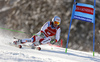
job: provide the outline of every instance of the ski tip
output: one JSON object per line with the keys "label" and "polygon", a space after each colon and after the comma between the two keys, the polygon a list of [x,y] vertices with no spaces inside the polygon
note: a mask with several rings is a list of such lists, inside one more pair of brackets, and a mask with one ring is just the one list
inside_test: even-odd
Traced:
{"label": "ski tip", "polygon": [[36,49],[40,51],[41,49],[41,47],[36,47]]}
{"label": "ski tip", "polygon": [[22,45],[18,45],[19,48],[22,48]]}

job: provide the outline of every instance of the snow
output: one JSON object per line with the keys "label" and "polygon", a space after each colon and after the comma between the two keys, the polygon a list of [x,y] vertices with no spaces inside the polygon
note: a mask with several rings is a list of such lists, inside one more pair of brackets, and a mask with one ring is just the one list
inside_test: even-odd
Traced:
{"label": "snow", "polygon": [[0,62],[100,62],[100,54],[96,53],[95,54],[94,58],[92,55],[92,52],[77,51],[77,50],[68,49],[68,51],[69,52],[65,53],[65,48],[57,47],[47,45],[43,45],[39,46],[43,49],[41,51],[35,50],[28,48],[20,49],[16,47],[10,46],[11,45],[7,44],[13,40],[12,37],[5,35],[7,36],[0,35]]}
{"label": "snow", "polygon": [[[65,53],[65,48],[57,47],[47,45],[43,45],[39,46],[43,49],[41,51],[29,49],[29,48],[20,49],[9,45],[8,43],[12,41],[13,41],[12,36],[5,34],[4,36],[5,31],[2,32],[0,28],[1,33],[0,31],[0,62],[100,62],[100,54],[96,53],[95,52],[95,56],[93,58],[92,52],[77,51],[77,50],[68,49],[68,53]],[[2,11],[4,11],[10,8],[8,7],[3,8],[1,11],[0,9],[0,13]]]}

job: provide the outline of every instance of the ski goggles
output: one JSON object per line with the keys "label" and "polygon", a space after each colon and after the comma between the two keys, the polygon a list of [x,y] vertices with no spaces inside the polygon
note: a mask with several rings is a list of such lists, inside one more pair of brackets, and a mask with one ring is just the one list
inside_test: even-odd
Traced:
{"label": "ski goggles", "polygon": [[54,21],[54,25],[55,24],[59,25],[60,23],[56,21]]}

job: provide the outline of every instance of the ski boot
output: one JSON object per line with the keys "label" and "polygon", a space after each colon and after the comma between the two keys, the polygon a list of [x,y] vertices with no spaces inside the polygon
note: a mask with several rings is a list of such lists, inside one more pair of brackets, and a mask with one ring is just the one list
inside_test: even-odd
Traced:
{"label": "ski boot", "polygon": [[[41,50],[41,47],[39,47],[40,44],[39,44],[39,42],[34,43],[31,45],[31,49]],[[37,46],[38,46],[38,47]]]}
{"label": "ski boot", "polygon": [[22,44],[22,40],[18,39],[18,40],[13,42],[13,44],[18,45],[18,44]]}
{"label": "ski boot", "polygon": [[35,49],[36,46],[34,42],[31,46],[31,49]]}

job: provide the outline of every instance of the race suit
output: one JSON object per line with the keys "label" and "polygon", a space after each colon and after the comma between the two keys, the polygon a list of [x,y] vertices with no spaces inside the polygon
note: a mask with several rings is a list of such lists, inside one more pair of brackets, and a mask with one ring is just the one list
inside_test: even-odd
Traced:
{"label": "race suit", "polygon": [[[55,28],[55,27],[53,27],[53,23],[51,21],[49,21],[44,24],[41,29],[37,34],[32,36],[32,38],[29,39],[22,39],[22,42],[28,42],[28,40],[31,40],[31,41],[29,41],[30,42],[34,43],[35,42],[39,41],[40,42],[40,44],[46,44],[49,43],[51,41],[51,38],[52,36],[56,35],[55,40],[56,40],[56,42],[59,41],[60,38],[60,32],[61,32],[61,30],[60,27],[58,26]],[[42,32],[44,34],[44,37],[39,36],[41,35]],[[26,41],[27,40],[27,41]]]}

